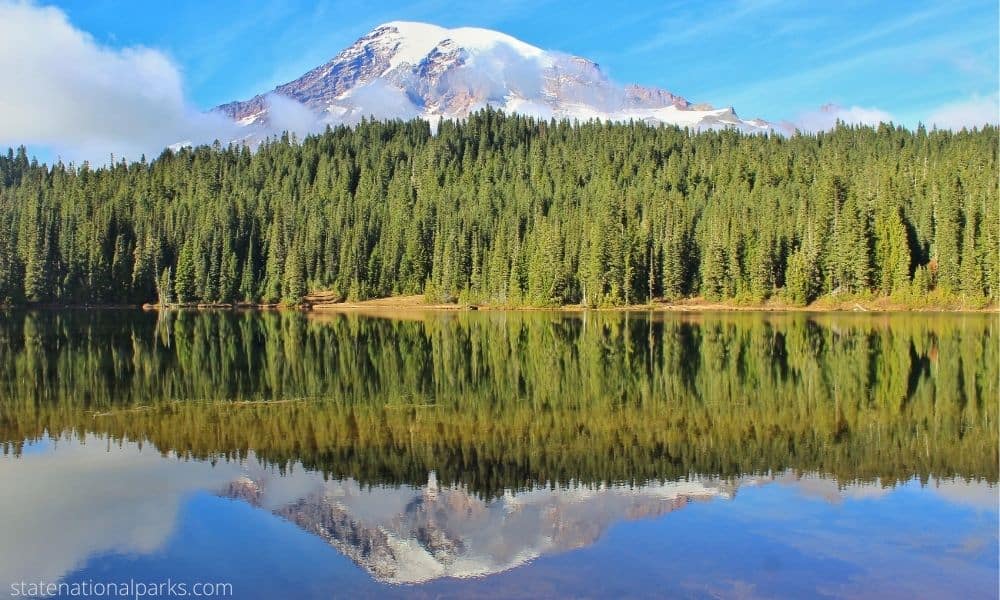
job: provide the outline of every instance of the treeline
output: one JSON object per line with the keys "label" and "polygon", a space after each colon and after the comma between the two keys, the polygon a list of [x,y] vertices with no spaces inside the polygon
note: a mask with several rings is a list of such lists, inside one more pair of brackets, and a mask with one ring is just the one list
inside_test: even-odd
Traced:
{"label": "treeline", "polygon": [[0,303],[297,302],[311,289],[331,290],[349,300],[424,292],[432,299],[512,305],[617,305],[694,296],[755,301],[774,297],[799,305],[830,295],[930,298],[976,305],[996,300],[999,272],[998,128],[956,132],[844,126],[818,135],[750,136],[731,131],[698,133],[643,124],[546,122],[486,109],[461,122],[442,121],[433,135],[427,121],[364,122],[303,139],[275,138],[253,152],[244,147],[202,147],[164,152],[158,159],[98,168],[35,164],[22,149],[0,157]]}
{"label": "treeline", "polygon": [[423,484],[432,469],[442,479],[488,495],[550,483],[641,483],[682,478],[692,474],[728,476],[795,470],[835,476],[843,483],[859,480],[889,484],[917,477],[998,479],[998,409],[1000,377],[995,320],[988,316],[887,318],[864,315],[836,318],[735,316],[694,318],[600,313],[578,315],[472,312],[404,322],[348,315],[308,316],[295,312],[168,312],[160,313],[45,311],[5,313],[0,322],[0,447],[17,454],[23,441],[71,433],[151,443],[159,450],[197,459],[241,458],[252,452],[271,465],[299,464],[337,478],[350,477],[367,484]]}

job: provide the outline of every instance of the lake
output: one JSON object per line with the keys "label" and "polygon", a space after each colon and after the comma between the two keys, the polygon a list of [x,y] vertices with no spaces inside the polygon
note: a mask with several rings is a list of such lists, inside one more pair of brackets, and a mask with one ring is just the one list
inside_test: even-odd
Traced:
{"label": "lake", "polygon": [[0,311],[0,596],[23,596],[26,584],[62,583],[55,597],[71,597],[72,586],[163,583],[218,586],[218,597],[255,598],[407,597],[460,598],[756,597],[992,598],[998,591],[998,426],[1000,364],[996,315],[901,314],[414,312],[392,316],[285,312]]}

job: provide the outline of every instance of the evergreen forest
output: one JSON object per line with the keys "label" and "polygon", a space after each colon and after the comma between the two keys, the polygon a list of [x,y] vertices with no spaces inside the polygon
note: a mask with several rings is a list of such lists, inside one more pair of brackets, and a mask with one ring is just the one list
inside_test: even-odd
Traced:
{"label": "evergreen forest", "polygon": [[216,145],[165,151],[153,160],[109,162],[108,166],[39,164],[23,148],[0,155],[0,304],[298,303],[311,291],[322,290],[350,300],[424,293],[429,300],[512,306],[617,306],[698,297],[715,301],[810,303],[825,297],[894,298],[904,303],[931,300],[977,306],[995,303],[1000,275],[1000,199],[998,195],[998,127],[953,131],[841,125],[829,133],[788,136],[745,135],[732,130],[698,132],[639,123],[543,121],[486,109],[460,121],[367,121],[300,139],[285,134],[256,148]]}

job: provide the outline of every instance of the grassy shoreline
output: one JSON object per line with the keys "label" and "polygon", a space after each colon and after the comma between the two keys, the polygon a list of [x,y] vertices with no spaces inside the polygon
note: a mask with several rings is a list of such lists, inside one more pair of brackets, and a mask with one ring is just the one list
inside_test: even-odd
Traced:
{"label": "grassy shoreline", "polygon": [[352,302],[325,302],[310,304],[309,310],[326,311],[420,310],[446,311],[465,310],[500,311],[550,311],[571,312],[594,311],[619,312],[834,312],[920,312],[993,313],[1000,312],[998,305],[975,306],[953,303],[910,305],[887,298],[865,299],[842,299],[824,298],[803,307],[779,301],[756,303],[728,301],[713,301],[700,298],[691,298],[673,302],[658,301],[624,306],[588,307],[580,305],[542,306],[442,303],[430,303],[425,301],[423,296],[404,296]]}
{"label": "grassy shoreline", "polygon": [[355,312],[362,313],[442,311],[529,311],[574,312],[594,311],[609,312],[784,312],[827,313],[832,312],[869,313],[1000,313],[1000,304],[971,304],[955,298],[941,299],[929,297],[916,302],[884,297],[865,298],[847,297],[824,297],[802,307],[776,298],[761,302],[732,300],[716,301],[696,297],[679,300],[617,306],[589,307],[577,304],[544,306],[509,304],[484,304],[430,301],[423,295],[396,296],[358,301],[343,301],[325,293],[307,295],[302,304],[274,303],[199,303],[162,305],[153,303],[135,304],[60,304],[0,305],[2,309],[23,308],[40,309],[165,310],[183,309],[190,310],[294,310],[324,312]]}

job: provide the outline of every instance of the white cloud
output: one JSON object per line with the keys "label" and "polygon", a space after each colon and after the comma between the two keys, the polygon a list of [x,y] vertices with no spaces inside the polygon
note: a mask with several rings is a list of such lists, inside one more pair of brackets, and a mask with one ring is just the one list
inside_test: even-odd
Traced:
{"label": "white cloud", "polygon": [[412,119],[422,115],[421,109],[413,103],[403,90],[389,84],[382,80],[376,79],[366,84],[354,88],[346,94],[343,114],[329,113],[326,119],[332,124],[345,123],[354,124],[360,121],[362,117],[374,117],[380,119]]}
{"label": "white cloud", "polygon": [[4,514],[4,535],[0,536],[0,582],[29,581],[57,581],[87,562],[91,557],[107,554],[150,554],[162,548],[176,528],[178,516],[185,500],[192,492],[204,489],[219,489],[242,473],[242,465],[230,462],[183,461],[152,449],[140,450],[140,445],[133,442],[115,442],[88,435],[84,444],[73,438],[62,439],[44,452],[19,457],[0,456],[0,514]]}
{"label": "white cloud", "polygon": [[182,139],[198,143],[220,139],[232,139],[232,124],[221,116],[205,114],[195,109],[185,99],[180,71],[162,52],[141,47],[117,49],[101,46],[87,33],[75,28],[61,10],[29,3],[0,1],[0,146],[23,144],[50,146],[70,160],[89,159],[103,164],[110,153],[135,159],[142,153],[153,156],[170,144]]}
{"label": "white cloud", "polygon": [[268,110],[269,126],[264,130],[264,135],[271,135],[277,132],[286,132],[293,133],[300,139],[309,134],[321,131],[322,126],[318,121],[316,115],[305,106],[295,100],[272,92],[266,98]]}
{"label": "white cloud", "polygon": [[926,120],[927,125],[943,129],[959,130],[963,128],[981,127],[987,124],[998,124],[1000,120],[1000,95],[995,95],[986,98],[976,97],[943,105],[932,111]]}
{"label": "white cloud", "polygon": [[817,110],[800,113],[793,121],[781,123],[782,127],[790,132],[796,129],[806,132],[815,132],[833,129],[838,121],[848,124],[877,125],[883,122],[889,123],[894,120],[891,114],[878,108],[869,108],[857,106],[845,107],[835,104],[826,104]]}
{"label": "white cloud", "polygon": [[[834,104],[827,104],[816,110],[800,113],[794,120],[780,122],[779,128],[788,134],[793,133],[797,129],[803,132],[811,133],[833,129],[838,120],[847,124],[877,125],[883,122],[900,122],[892,114],[877,108],[855,106],[845,107]],[[929,127],[956,130],[1000,123],[1000,95],[996,94],[988,97],[975,96],[969,99],[947,103],[931,110],[921,121]],[[906,123],[914,126],[916,121],[906,119]]]}

